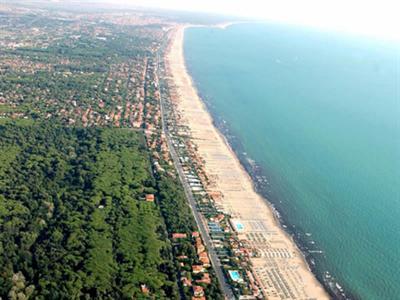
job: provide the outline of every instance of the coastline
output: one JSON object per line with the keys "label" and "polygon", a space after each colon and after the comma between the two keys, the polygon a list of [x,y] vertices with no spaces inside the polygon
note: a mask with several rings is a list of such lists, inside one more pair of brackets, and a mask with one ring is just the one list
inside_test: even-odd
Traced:
{"label": "coastline", "polygon": [[[198,154],[204,161],[204,166],[207,176],[213,180],[209,188],[224,195],[220,199],[216,199],[216,204],[233,218],[242,224],[244,229],[238,232],[239,237],[250,247],[260,253],[260,257],[251,258],[253,272],[261,284],[265,295],[270,299],[280,299],[286,294],[293,298],[303,298],[330,299],[327,293],[311,271],[302,253],[295,243],[292,237],[282,228],[273,211],[273,207],[262,197],[257,193],[252,179],[230,146],[225,136],[215,127],[214,122],[204,103],[200,98],[186,67],[183,50],[184,30],[191,25],[178,27],[174,33],[172,44],[166,57],[169,71],[175,85],[178,96],[174,104],[181,117],[180,122],[190,128],[193,141],[196,145]],[[271,282],[272,274],[277,282]]]}

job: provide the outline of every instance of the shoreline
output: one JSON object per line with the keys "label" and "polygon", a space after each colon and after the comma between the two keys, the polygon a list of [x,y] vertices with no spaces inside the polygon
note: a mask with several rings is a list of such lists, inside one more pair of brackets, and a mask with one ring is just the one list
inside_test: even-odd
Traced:
{"label": "shoreline", "polygon": [[[283,209],[276,203],[280,200],[269,201],[273,196],[266,196],[271,192],[266,190],[269,184],[267,180],[268,174],[265,169],[245,153],[240,140],[232,133],[230,128],[223,122],[226,121],[215,114],[212,110],[207,108],[208,101],[204,100],[208,112],[214,120],[214,125],[220,133],[234,153],[248,175],[253,184],[255,192],[261,196],[273,212],[274,218],[281,228],[295,244],[302,255],[309,269],[324,288],[329,295],[335,299],[359,299],[356,295],[350,293],[341,286],[337,280],[330,274],[328,269],[319,269],[315,262],[317,258],[310,250],[320,254],[323,253],[322,250],[315,250],[309,249],[311,239],[307,235],[307,233],[299,231],[296,227],[288,222],[285,216]],[[340,288],[336,285],[338,284]]]}
{"label": "shoreline", "polygon": [[[328,294],[312,272],[303,253],[296,244],[293,238],[282,228],[273,206],[269,201],[257,193],[255,183],[240,161],[235,152],[231,147],[228,140],[216,126],[214,121],[204,102],[199,96],[192,79],[187,70],[184,57],[183,48],[184,32],[190,25],[178,27],[174,33],[172,43],[167,56],[168,66],[179,96],[177,101],[174,105],[182,118],[181,123],[189,127],[192,134],[192,139],[197,146],[199,155],[203,158],[205,170],[209,177],[214,178],[213,187],[215,191],[221,192],[223,196],[221,200],[216,202],[235,220],[239,220],[244,227],[238,234],[241,239],[245,241],[254,249],[261,253],[261,257],[251,258],[253,272],[262,284],[264,294],[271,299],[280,299],[282,295],[288,293],[291,297],[300,298],[306,298],[329,299]],[[277,281],[271,283],[271,273]]]}

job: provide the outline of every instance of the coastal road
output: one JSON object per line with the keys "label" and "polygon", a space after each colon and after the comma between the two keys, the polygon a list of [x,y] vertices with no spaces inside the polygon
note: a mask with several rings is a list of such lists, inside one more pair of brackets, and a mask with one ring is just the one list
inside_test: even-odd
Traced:
{"label": "coastal road", "polygon": [[157,80],[160,92],[160,104],[161,116],[162,130],[165,135],[170,153],[175,167],[177,171],[190,207],[193,213],[196,222],[204,242],[208,251],[209,257],[223,292],[226,299],[233,300],[235,299],[233,292],[223,273],[220,261],[212,245],[210,236],[207,230],[201,214],[197,209],[196,202],[190,187],[183,172],[183,169],[178,156],[172,142],[168,128],[166,125],[166,117],[165,100],[163,96],[159,78],[160,78],[160,55],[158,52],[157,57],[157,73],[156,71]]}

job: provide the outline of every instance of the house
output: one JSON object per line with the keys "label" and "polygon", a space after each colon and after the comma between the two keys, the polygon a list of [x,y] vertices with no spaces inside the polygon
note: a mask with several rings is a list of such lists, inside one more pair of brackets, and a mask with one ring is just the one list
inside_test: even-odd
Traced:
{"label": "house", "polygon": [[214,218],[216,222],[221,222],[225,217],[225,215],[223,214],[219,214]]}
{"label": "house", "polygon": [[141,284],[140,288],[141,286],[141,292],[144,294],[148,294],[149,293],[149,289],[147,288],[146,284]]}
{"label": "house", "polygon": [[203,252],[199,254],[199,260],[203,265],[204,266],[210,266],[210,261],[208,256],[206,252]]}
{"label": "house", "polygon": [[205,248],[203,244],[199,244],[201,245],[196,245],[197,250],[197,254],[199,254],[205,251]]}
{"label": "house", "polygon": [[203,297],[204,295],[204,291],[203,287],[199,286],[193,286],[193,293],[194,297]]}
{"label": "house", "polygon": [[201,265],[193,265],[192,268],[193,273],[195,274],[200,273],[205,271],[204,267]]}
{"label": "house", "polygon": [[154,202],[155,196],[154,198],[154,194],[146,194],[145,198],[147,202]]}
{"label": "house", "polygon": [[197,254],[198,254],[205,251],[205,248],[200,238],[201,237],[197,237],[195,242],[196,244]]}
{"label": "house", "polygon": [[173,233],[172,236],[173,239],[177,239],[186,238],[187,236],[187,234],[183,233]]}
{"label": "house", "polygon": [[192,232],[192,238],[198,238],[199,236],[199,232],[195,231],[197,232]]}
{"label": "house", "polygon": [[188,287],[188,286],[192,286],[192,284],[191,280],[190,280],[186,277],[182,277],[181,281],[182,281],[183,286]]}
{"label": "house", "polygon": [[196,282],[201,283],[207,284],[211,284],[211,279],[209,274],[208,273],[204,273],[202,278],[197,280],[196,281]]}

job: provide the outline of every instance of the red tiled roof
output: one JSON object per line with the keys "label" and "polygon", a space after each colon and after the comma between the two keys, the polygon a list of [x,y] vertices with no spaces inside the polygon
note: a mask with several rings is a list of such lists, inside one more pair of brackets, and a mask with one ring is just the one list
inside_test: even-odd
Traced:
{"label": "red tiled roof", "polygon": [[145,284],[141,284],[141,289],[142,293],[147,294],[149,293],[149,290]]}
{"label": "red tiled roof", "polygon": [[183,233],[173,233],[172,236],[172,238],[176,239],[181,238],[186,238],[187,236],[187,234]]}
{"label": "red tiled roof", "polygon": [[202,272],[204,271],[204,267],[201,265],[193,265],[192,268],[193,272],[196,273]]}
{"label": "red tiled roof", "polygon": [[202,278],[198,280],[196,280],[196,282],[201,283],[209,284],[211,283],[211,279],[209,274],[208,273],[204,273]]}
{"label": "red tiled roof", "polygon": [[204,291],[203,287],[199,286],[193,286],[193,293],[195,297],[199,297],[204,296]]}
{"label": "red tiled roof", "polygon": [[145,199],[146,197],[146,201],[153,202],[155,198],[154,195],[155,194],[146,194]]}
{"label": "red tiled roof", "polygon": [[209,265],[210,263],[210,261],[208,257],[200,257],[199,259],[201,263],[203,263],[205,265]]}
{"label": "red tiled roof", "polygon": [[192,284],[190,280],[187,278],[185,277],[184,276],[181,280],[184,286],[192,286]]}

